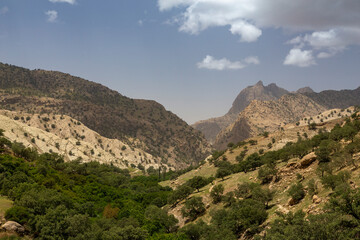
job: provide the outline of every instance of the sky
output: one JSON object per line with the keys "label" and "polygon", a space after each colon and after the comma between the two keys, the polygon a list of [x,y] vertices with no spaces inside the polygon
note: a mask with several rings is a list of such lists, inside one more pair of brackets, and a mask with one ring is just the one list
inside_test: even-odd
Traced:
{"label": "sky", "polygon": [[200,120],[223,115],[229,110],[233,101],[242,89],[261,80],[266,84],[274,83],[291,91],[308,85],[316,91],[328,89],[354,89],[360,86],[360,0],[172,0],[0,0],[0,62],[7,63],[32,69],[57,70],[100,83],[128,97],[155,100],[190,124]]}

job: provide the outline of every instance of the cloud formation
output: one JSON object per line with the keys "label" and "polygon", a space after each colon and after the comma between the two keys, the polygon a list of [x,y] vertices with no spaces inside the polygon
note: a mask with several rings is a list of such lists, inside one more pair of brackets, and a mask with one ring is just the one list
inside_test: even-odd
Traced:
{"label": "cloud formation", "polygon": [[314,59],[312,51],[307,50],[303,50],[296,48],[292,49],[291,49],[289,53],[286,57],[284,63],[284,65],[291,65],[301,67],[308,67],[316,64],[315,60]]}
{"label": "cloud formation", "polygon": [[76,0],[49,0],[50,2],[55,3],[68,3],[72,5],[74,5],[76,2]]}
{"label": "cloud formation", "polygon": [[[300,49],[302,53],[309,51],[313,51],[317,58],[323,58],[330,57],[344,50],[348,45],[360,45],[360,1],[358,0],[287,0],[177,0],[158,0],[159,11],[165,11],[177,8],[182,9],[181,14],[174,17],[172,22],[179,24],[179,30],[185,32],[192,34],[197,34],[211,27],[228,27],[231,33],[240,37],[240,41],[245,42],[255,42],[262,34],[262,29],[267,28],[281,28],[300,35],[288,42],[294,45],[291,50]],[[289,56],[300,52],[292,51]]]}
{"label": "cloud formation", "polygon": [[242,61],[237,61],[233,62],[225,58],[220,59],[216,59],[213,57],[209,55],[207,55],[201,62],[197,63],[197,67],[200,69],[219,70],[217,71],[228,70],[237,70],[242,69],[248,66],[249,65],[254,64],[256,65],[260,63],[259,59],[257,57],[253,56],[247,58]]}
{"label": "cloud formation", "polygon": [[58,16],[58,12],[53,10],[50,10],[44,13],[46,14],[48,18],[47,17],[47,21],[53,23],[57,21]]}

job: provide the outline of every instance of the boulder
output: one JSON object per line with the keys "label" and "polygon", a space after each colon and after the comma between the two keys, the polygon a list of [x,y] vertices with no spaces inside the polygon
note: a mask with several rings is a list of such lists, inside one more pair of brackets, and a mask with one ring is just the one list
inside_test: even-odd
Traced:
{"label": "boulder", "polygon": [[296,199],[290,198],[288,201],[288,205],[291,206],[293,206],[297,204],[299,202],[295,200]]}
{"label": "boulder", "polygon": [[299,163],[298,168],[303,169],[307,168],[309,166],[315,161],[316,161],[316,154],[313,152],[303,157]]}
{"label": "boulder", "polygon": [[296,166],[296,162],[291,162],[287,164],[286,167],[289,168],[294,168]]}
{"label": "boulder", "polygon": [[321,198],[320,198],[316,195],[314,195],[312,199],[312,202],[316,204],[322,203],[321,202]]}
{"label": "boulder", "polygon": [[20,224],[14,221],[8,221],[2,225],[1,228],[6,231],[9,232],[14,232],[22,234],[25,232],[25,228]]}

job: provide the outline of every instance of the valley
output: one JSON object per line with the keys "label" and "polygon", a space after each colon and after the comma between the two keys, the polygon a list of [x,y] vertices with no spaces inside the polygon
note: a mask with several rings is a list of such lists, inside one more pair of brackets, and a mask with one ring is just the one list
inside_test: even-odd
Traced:
{"label": "valley", "polygon": [[[228,113],[222,117],[198,122],[192,127],[154,101],[129,99],[103,86],[62,73],[39,70],[33,71],[3,64],[0,76],[0,153],[0,169],[4,169],[0,179],[0,191],[3,196],[4,207],[0,207],[3,220],[10,226],[16,227],[9,236],[40,239],[53,235],[61,238],[99,236],[101,240],[114,234],[124,239],[171,239],[218,239],[222,235],[226,239],[271,239],[275,236],[286,236],[276,226],[280,225],[284,228],[299,228],[284,219],[295,217],[310,234],[318,234],[305,225],[314,218],[327,218],[332,214],[339,214],[355,221],[349,212],[340,212],[333,203],[340,204],[347,196],[356,199],[360,182],[359,162],[360,158],[359,112],[357,90],[333,91],[317,94],[309,88],[304,88],[292,93],[273,84],[265,86],[260,82],[241,91]],[[343,229],[336,236],[355,236],[346,226],[326,219],[323,228],[336,224]],[[81,223],[74,229],[70,226],[78,218],[91,227],[87,229]],[[53,224],[64,224],[65,230],[56,230]],[[58,220],[48,220],[54,215]],[[40,206],[33,200],[38,198]]]}

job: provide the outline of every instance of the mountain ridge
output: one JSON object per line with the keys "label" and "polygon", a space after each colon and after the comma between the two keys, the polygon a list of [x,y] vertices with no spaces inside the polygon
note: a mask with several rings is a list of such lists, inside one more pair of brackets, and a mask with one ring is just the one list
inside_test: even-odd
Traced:
{"label": "mountain ridge", "polygon": [[211,148],[201,133],[194,129],[174,114],[167,110],[160,104],[152,100],[132,99],[124,96],[117,92],[97,83],[56,71],[32,70],[0,63],[0,107],[4,109],[18,112],[64,114],[83,122],[89,128],[108,138],[115,138],[126,141],[127,137],[138,138],[141,143],[133,146],[141,148],[155,157],[159,157],[165,165],[169,159],[181,166],[188,165],[201,161],[210,153]]}
{"label": "mountain ridge", "polygon": [[194,128],[202,132],[206,138],[211,142],[209,143],[214,143],[218,134],[224,129],[234,122],[237,118],[239,113],[245,109],[251,102],[253,100],[274,100],[278,99],[282,96],[289,93],[289,91],[279,87],[274,83],[264,86],[263,82],[259,80],[255,85],[247,87],[241,91],[237,96],[228,112],[224,116],[200,121],[197,122],[192,125]]}

